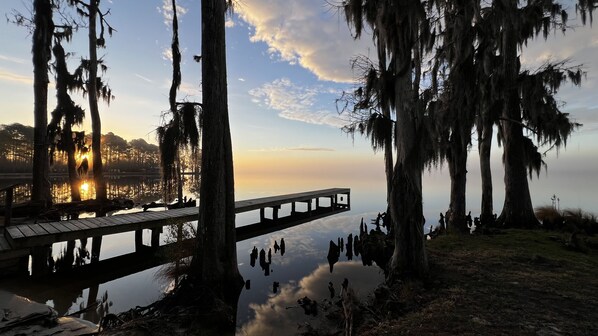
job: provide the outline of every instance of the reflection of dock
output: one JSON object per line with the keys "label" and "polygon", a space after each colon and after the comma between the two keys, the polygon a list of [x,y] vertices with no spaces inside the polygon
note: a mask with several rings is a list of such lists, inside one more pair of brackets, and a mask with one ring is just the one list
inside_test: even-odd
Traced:
{"label": "reflection of dock", "polygon": [[[136,250],[142,250],[142,229],[152,229],[152,247],[159,247],[159,234],[164,226],[197,220],[199,208],[183,208],[156,212],[143,212],[102,217],[44,223],[7,226],[4,230],[4,237],[0,236],[0,269],[2,274],[26,272],[28,256],[32,255],[32,274],[43,274],[47,256],[46,249],[54,243],[81,239],[94,238],[92,244],[92,260],[98,258],[102,236],[126,232],[136,232]],[[321,190],[239,201],[235,202],[236,213],[241,213],[259,210],[259,219],[258,223],[237,227],[237,240],[242,240],[283,229],[350,209],[350,188],[334,188]],[[290,205],[290,215],[279,217],[279,211],[283,205]],[[268,208],[271,215],[269,219],[265,214]],[[301,211],[297,210],[297,204],[305,210]]]}

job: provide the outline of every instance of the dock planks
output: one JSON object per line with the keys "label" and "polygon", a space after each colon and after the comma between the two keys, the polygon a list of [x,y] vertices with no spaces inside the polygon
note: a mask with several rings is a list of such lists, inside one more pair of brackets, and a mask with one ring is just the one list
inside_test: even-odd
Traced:
{"label": "dock planks", "polygon": [[[12,248],[25,248],[51,244],[57,242],[88,238],[138,230],[158,228],[167,225],[196,220],[198,216],[198,207],[192,207],[155,212],[151,211],[94,218],[86,218],[74,220],[36,224],[25,224],[12,226],[5,228],[6,240]],[[297,202],[310,202],[315,199],[324,198],[336,199],[336,195],[347,195],[347,203],[331,205],[335,213],[348,210],[350,206],[350,188],[332,188],[320,190],[245,200],[235,202],[235,212],[240,213],[268,208],[277,208],[284,204],[293,204]],[[279,226],[275,226],[268,229],[264,229],[265,222],[260,224],[263,231],[274,231]],[[310,218],[315,219],[322,216],[315,214],[305,214],[306,220]],[[5,247],[3,242],[0,248]]]}

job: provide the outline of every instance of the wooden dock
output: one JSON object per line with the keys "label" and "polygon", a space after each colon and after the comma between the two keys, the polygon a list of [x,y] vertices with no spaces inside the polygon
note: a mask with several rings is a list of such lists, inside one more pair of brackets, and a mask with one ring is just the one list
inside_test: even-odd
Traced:
{"label": "wooden dock", "polygon": [[[98,244],[92,244],[92,257],[99,258],[99,245],[102,236],[132,231],[136,232],[136,247],[141,245],[141,231],[145,229],[152,229],[152,246],[157,247],[159,243],[159,234],[164,226],[197,220],[198,214],[198,207],[158,211],[150,211],[102,217],[43,223],[14,225],[5,227],[4,236],[0,236],[0,271],[4,268],[8,270],[9,266],[15,267],[15,261],[21,269],[25,259],[31,254],[35,260],[36,251],[42,248],[50,246],[54,243],[80,239],[93,238]],[[236,213],[241,213],[259,210],[259,219],[257,223],[237,227],[237,237],[238,241],[275,231],[348,210],[350,209],[350,188],[332,188],[328,189],[245,200],[235,202]],[[290,216],[279,217],[279,211],[284,204],[291,206]],[[296,203],[305,203],[307,209],[303,211],[297,211]],[[321,205],[321,198],[330,199],[327,206]],[[271,218],[266,218],[266,209],[271,209]]]}

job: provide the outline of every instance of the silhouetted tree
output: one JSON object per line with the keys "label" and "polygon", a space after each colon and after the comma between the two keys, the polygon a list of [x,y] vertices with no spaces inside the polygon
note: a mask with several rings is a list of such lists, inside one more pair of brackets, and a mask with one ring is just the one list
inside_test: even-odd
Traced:
{"label": "silhouetted tree", "polygon": [[198,223],[197,246],[191,265],[189,279],[201,288],[209,288],[216,297],[235,302],[238,300],[238,292],[244,283],[238,269],[236,247],[234,182],[232,148],[228,113],[225,35],[225,13],[228,3],[223,0],[204,0],[202,4],[202,105],[205,112],[203,117],[202,156],[199,219]]}
{"label": "silhouetted tree", "polygon": [[35,202],[40,202],[44,207],[52,202],[49,175],[49,144],[47,130],[48,119],[47,112],[47,101],[49,77],[48,73],[51,56],[51,46],[54,27],[52,16],[53,10],[51,0],[35,0],[33,4],[34,18],[34,31],[32,37],[32,45],[34,76],[34,143],[33,166],[33,178],[31,200]]}
{"label": "silhouetted tree", "polygon": [[172,82],[169,93],[169,111],[162,118],[170,117],[170,120],[157,129],[158,141],[159,144],[165,195],[165,200],[169,201],[176,185],[179,205],[183,204],[182,152],[187,149],[190,149],[192,158],[197,158],[201,128],[198,124],[201,117],[201,109],[200,104],[189,102],[177,103],[176,98],[178,89],[181,83],[181,71],[180,67],[181,59],[181,55],[179,47],[178,26],[178,21],[176,1],[172,0],[173,20],[172,24],[173,30],[172,45],[171,43],[172,55],[173,73]]}
{"label": "silhouetted tree", "polygon": [[[98,97],[109,103],[113,97],[111,90],[102,81],[98,74],[98,66],[103,71],[108,70],[101,59],[98,59],[97,53],[97,49],[105,47],[105,35],[106,27],[110,36],[114,29],[106,22],[105,17],[109,12],[104,13],[99,10],[100,0],[90,0],[87,3],[82,0],[68,0],[71,5],[75,7],[78,13],[83,17],[88,19],[88,30],[89,60],[82,60],[80,71],[85,70],[87,74],[87,80],[86,80],[89,105],[89,109],[92,125],[92,141],[93,171],[95,186],[96,200],[105,201],[107,197],[106,183],[104,178],[102,161],[101,140],[101,119],[98,104]],[[98,38],[98,18],[100,31]],[[95,215],[105,215],[101,212]]]}
{"label": "silhouetted tree", "polygon": [[527,178],[528,171],[539,171],[543,164],[542,157],[533,141],[524,135],[524,128],[533,131],[537,140],[559,147],[566,144],[566,139],[578,125],[569,121],[568,116],[560,111],[554,96],[561,84],[570,79],[575,84],[580,84],[582,72],[578,69],[566,69],[559,65],[549,65],[534,74],[522,72],[519,58],[518,51],[528,40],[542,34],[545,39],[555,27],[564,29],[568,15],[564,8],[552,0],[519,3],[515,0],[498,0],[493,3],[491,21],[499,58],[497,74],[502,84],[500,94],[493,95],[493,99],[500,99],[502,103],[499,119],[499,139],[504,149],[503,160],[505,171],[505,200],[502,212],[498,220],[501,225],[515,227],[535,227],[538,223],[534,213]]}
{"label": "silhouetted tree", "polygon": [[390,72],[386,65],[386,54],[382,51],[378,56],[378,66],[376,67],[372,61],[364,56],[358,56],[352,62],[352,70],[358,74],[357,82],[362,84],[350,93],[344,92],[341,98],[336,101],[342,103],[341,112],[349,112],[350,123],[343,127],[343,131],[353,135],[357,132],[370,138],[372,148],[375,152],[379,150],[384,150],[387,201],[388,203],[392,187],[393,167],[393,139],[394,121],[391,117],[390,99],[385,88],[388,84]]}
{"label": "silhouetted tree", "polygon": [[380,50],[377,56],[384,54],[388,59],[388,81],[383,81],[382,88],[396,117],[394,132],[394,136],[397,155],[393,173],[389,207],[394,232],[395,246],[389,269],[389,280],[406,276],[425,276],[428,272],[428,265],[424,242],[422,198],[422,172],[426,163],[434,158],[432,129],[430,120],[425,112],[431,96],[428,91],[420,92],[423,57],[422,53],[429,51],[434,44],[435,35],[430,33],[432,24],[427,15],[424,3],[417,1],[401,1],[400,5],[393,1],[350,0],[342,3],[347,22],[353,27],[358,39],[364,29],[364,24],[371,28],[375,42]]}
{"label": "silhouetted tree", "polygon": [[[442,46],[438,50],[434,62],[442,64],[436,64],[435,68],[442,66],[447,73],[443,78],[439,104],[437,104],[437,124],[441,130],[440,147],[447,161],[451,184],[450,192],[449,215],[446,219],[448,229],[452,232],[469,232],[465,222],[466,204],[467,159],[468,151],[471,141],[471,134],[478,106],[477,84],[475,80],[474,54],[475,32],[475,19],[479,12],[479,0],[446,0],[443,7],[445,20],[445,26],[442,35]],[[434,68],[432,77],[438,76]]]}
{"label": "silhouetted tree", "polygon": [[51,114],[52,118],[48,127],[49,136],[52,141],[52,145],[51,154],[56,150],[67,153],[67,164],[72,201],[81,201],[81,196],[79,185],[79,177],[77,170],[76,152],[84,146],[84,132],[73,132],[72,127],[82,123],[84,116],[84,110],[78,105],[74,103],[69,94],[69,90],[82,90],[84,85],[82,81],[78,81],[68,70],[66,60],[67,56],[61,43],[61,37],[56,37],[53,49],[55,60],[54,68],[55,70],[57,97],[57,105]]}

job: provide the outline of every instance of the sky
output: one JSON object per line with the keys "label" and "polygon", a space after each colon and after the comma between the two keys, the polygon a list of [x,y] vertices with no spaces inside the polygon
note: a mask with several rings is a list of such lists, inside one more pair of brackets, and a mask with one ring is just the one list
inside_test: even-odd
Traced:
{"label": "sky", "polygon": [[[352,89],[351,59],[358,55],[373,56],[373,44],[367,34],[357,41],[353,39],[342,14],[324,0],[238,0],[226,23],[229,108],[236,174],[263,180],[293,176],[296,182],[315,178],[321,180],[343,177],[358,182],[383,181],[383,156],[372,152],[368,140],[357,135],[354,140],[339,129],[346,123],[337,112],[335,101],[343,91]],[[110,105],[100,104],[103,133],[113,132],[127,139],[143,138],[149,142],[156,142],[155,128],[161,124],[161,115],[168,107],[168,91],[171,80],[170,46],[172,9],[169,0],[104,0],[101,5],[104,10],[110,8],[109,23],[117,30],[106,42],[107,48],[99,51],[109,69],[105,76],[116,98]],[[576,192],[574,205],[584,205],[592,191],[598,189],[598,91],[598,27],[580,26],[571,2],[570,26],[565,37],[559,31],[545,41],[541,38],[531,42],[522,53],[523,66],[532,70],[548,60],[570,59],[572,64],[583,64],[588,74],[581,87],[563,86],[557,98],[566,103],[562,109],[584,125],[569,141],[567,149],[549,153],[546,158],[550,170],[541,174],[539,182],[532,182],[532,191],[541,190],[539,198],[545,200],[547,194]],[[17,122],[33,126],[33,101],[31,49],[31,37],[27,29],[5,22],[0,22],[0,125]],[[200,65],[193,61],[193,55],[200,53],[200,1],[178,0],[179,28],[183,62],[182,71],[183,82],[177,100],[200,101]],[[87,55],[86,32],[82,29],[65,49],[74,53],[72,61]],[[13,9],[27,14],[32,4],[24,0],[1,0],[0,12],[10,17]],[[433,170],[423,177],[429,191],[441,184],[446,191],[448,175],[443,169]],[[472,190],[478,185],[477,144],[474,140],[468,165]],[[495,147],[493,154],[495,189],[502,189],[501,150]],[[52,86],[49,92],[49,111],[54,105]],[[90,118],[86,117],[83,129],[91,131]],[[497,204],[503,202],[498,191]],[[85,106],[83,98],[76,98]]]}

